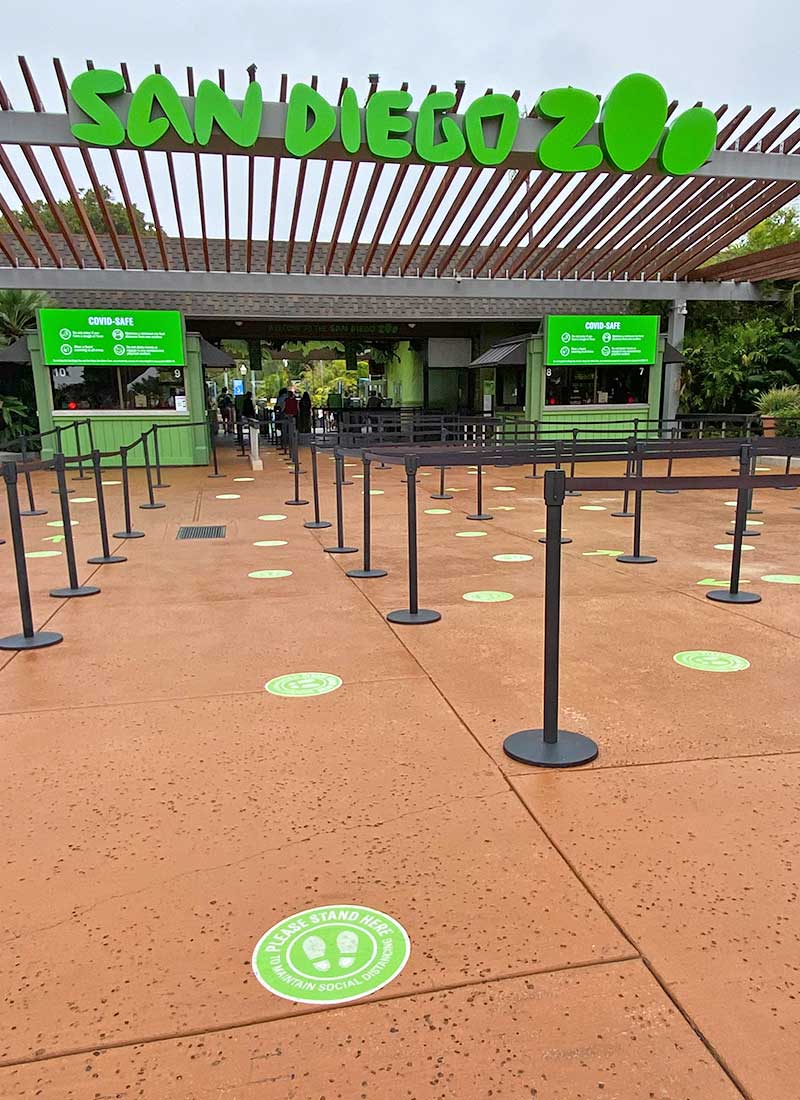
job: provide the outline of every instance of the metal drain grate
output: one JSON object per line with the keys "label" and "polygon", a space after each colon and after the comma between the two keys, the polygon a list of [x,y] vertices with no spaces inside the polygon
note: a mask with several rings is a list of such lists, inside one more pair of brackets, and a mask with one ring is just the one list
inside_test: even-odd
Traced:
{"label": "metal drain grate", "polygon": [[181,526],[178,530],[176,538],[180,540],[217,539],[226,537],[226,526]]}

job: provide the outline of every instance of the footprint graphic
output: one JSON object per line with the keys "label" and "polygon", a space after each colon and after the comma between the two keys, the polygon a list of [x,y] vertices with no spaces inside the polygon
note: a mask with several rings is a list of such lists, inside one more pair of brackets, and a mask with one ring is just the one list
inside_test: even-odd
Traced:
{"label": "footprint graphic", "polygon": [[355,932],[347,931],[342,931],[337,937],[336,943],[340,953],[339,966],[343,968],[348,968],[352,966],[355,960],[355,956],[358,950],[358,937]]}
{"label": "footprint graphic", "polygon": [[330,970],[330,962],[324,958],[326,951],[326,945],[320,936],[309,936],[303,943],[302,947],[304,952],[315,968],[320,971],[324,972]]}

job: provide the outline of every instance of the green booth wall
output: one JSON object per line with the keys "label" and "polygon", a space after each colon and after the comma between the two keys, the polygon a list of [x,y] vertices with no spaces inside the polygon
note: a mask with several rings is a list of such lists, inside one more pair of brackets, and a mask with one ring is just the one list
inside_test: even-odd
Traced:
{"label": "green booth wall", "polygon": [[[625,438],[625,429],[633,433],[635,418],[642,422],[638,435],[658,437],[658,424],[644,425],[645,420],[657,421],[660,415],[663,361],[667,338],[662,334],[658,338],[655,364],[649,368],[648,398],[646,403],[612,405],[546,406],[545,401],[545,371],[544,334],[538,334],[528,340],[527,353],[526,398],[525,419],[531,421],[540,421],[543,427],[558,425],[559,434],[569,435],[574,427],[580,429],[579,439],[602,438],[609,428],[617,425],[620,431],[613,438]],[[554,439],[557,433],[553,430],[549,435]]]}
{"label": "green booth wall", "polygon": [[[161,465],[174,466],[206,465],[210,459],[203,373],[199,337],[194,334],[186,334],[186,363],[184,373],[188,409],[186,413],[155,410],[130,411],[54,410],[50,378],[50,368],[43,363],[40,334],[36,331],[27,337],[31,357],[40,431],[45,432],[59,426],[69,430],[63,437],[64,454],[74,454],[79,443],[83,455],[91,449],[88,429],[85,424],[72,431],[76,421],[91,419],[93,446],[102,452],[113,451],[132,444],[155,423],[159,428],[176,425],[158,433]],[[140,466],[144,464],[142,447],[138,447],[129,454],[129,466]],[[43,442],[42,457],[51,458],[53,449],[47,437]],[[102,460],[104,465],[120,465],[117,459]],[[187,425],[200,421],[204,422],[192,428]]]}
{"label": "green booth wall", "polygon": [[391,398],[393,407],[422,407],[424,399],[424,360],[422,354],[412,348],[409,341],[400,341],[396,347],[397,358],[391,359],[386,365],[386,396]]}

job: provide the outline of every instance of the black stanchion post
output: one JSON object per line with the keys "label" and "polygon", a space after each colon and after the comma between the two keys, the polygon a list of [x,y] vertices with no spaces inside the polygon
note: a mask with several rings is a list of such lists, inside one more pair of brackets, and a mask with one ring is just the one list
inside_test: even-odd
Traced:
{"label": "black stanchion post", "polygon": [[[751,591],[741,592],[739,588],[743,538],[746,532],[748,489],[740,484],[737,490],[737,502],[733,533],[734,537],[729,584],[729,589],[717,589],[706,593],[707,598],[715,602],[745,604],[761,602],[762,597],[756,593]],[[751,447],[745,444],[740,450],[739,475],[741,479],[750,475],[751,461]]]}
{"label": "black stanchion post", "polygon": [[537,464],[536,457],[538,453],[539,425],[539,421],[534,419],[533,426],[533,447],[534,459],[531,472],[529,475],[525,475],[527,479],[539,479],[544,475],[539,475],[537,471]]}
{"label": "black stanchion post", "polygon": [[285,505],[296,506],[301,506],[309,504],[308,500],[299,498],[299,485],[300,469],[299,446],[299,434],[295,427],[292,433],[292,447],[294,490],[294,495],[293,499],[285,501]]}
{"label": "black stanchion post", "polygon": [[[641,549],[642,497],[642,489],[637,487],[634,491],[634,514],[633,549],[631,554],[617,556],[616,561],[628,564],[648,564],[657,562],[657,557],[650,555],[642,555]],[[640,479],[643,475],[643,460],[640,445],[636,444],[636,451],[633,463],[635,478]]]}
{"label": "black stanchion post", "polygon": [[154,488],[159,489],[169,488],[169,484],[163,483],[162,478],[161,471],[160,450],[158,434],[159,425],[153,424],[152,428],[153,434],[154,462],[156,473],[156,480]]}
{"label": "black stanchion post", "polygon": [[[754,507],[754,490],[752,487],[748,489],[747,510],[747,515],[758,515],[763,514],[763,510]],[[751,444],[751,452],[749,472],[751,477],[755,477],[756,472],[755,468],[757,464],[757,455],[756,446]]]}
{"label": "black stanchion post", "polygon": [[[63,453],[63,438],[64,426],[58,426],[54,429],[56,437],[56,445],[54,453]],[[59,495],[60,491],[57,485],[51,492],[55,495]],[[73,494],[75,490],[71,488],[67,489],[68,494]]]}
{"label": "black stanchion post", "polygon": [[314,513],[314,520],[304,523],[304,527],[311,529],[322,529],[331,527],[331,523],[320,519],[317,447],[313,442],[310,447],[312,475],[312,490]]}
{"label": "black stanchion post", "polygon": [[148,502],[139,505],[140,509],[147,510],[160,509],[166,507],[164,503],[155,501],[151,467],[149,455],[149,449],[147,437],[150,429],[142,434],[141,439],[145,470],[148,495]]}
{"label": "black stanchion post", "polygon": [[409,608],[390,612],[386,617],[389,622],[404,625],[419,625],[436,622],[442,618],[438,611],[418,607],[418,562],[416,504],[416,475],[418,466],[416,457],[406,455],[405,462],[407,493],[408,564]]}
{"label": "black stanchion post", "polygon": [[[562,441],[554,441],[556,467],[554,471],[563,474],[564,472],[561,467]],[[560,545],[565,545],[573,542],[572,538],[564,536],[560,534],[559,537],[560,541]],[[543,544],[547,544],[547,534],[539,538],[539,542]],[[559,519],[559,529],[561,532],[561,522]],[[548,476],[546,472],[545,479]],[[566,495],[566,489],[563,494]]]}
{"label": "black stanchion post", "polygon": [[346,546],[344,542],[343,499],[342,495],[343,473],[343,456],[335,451],[336,489],[337,544],[337,546],[324,548],[326,553],[335,554],[356,553],[358,548]]}
{"label": "black stanchion post", "polygon": [[121,555],[112,555],[110,551],[104,495],[101,468],[101,456],[99,450],[93,450],[91,454],[97,498],[98,516],[101,538],[102,555],[88,558],[88,564],[110,564],[126,562],[127,558]]}
{"label": "black stanchion post", "polygon": [[435,494],[430,494],[430,499],[439,500],[449,500],[453,499],[453,495],[446,492],[445,489],[445,472],[448,467],[440,466],[439,471],[440,479],[439,492]]}
{"label": "black stanchion post", "polygon": [[[579,428],[572,428],[572,447],[570,467],[569,478],[575,478],[577,443]],[[566,496],[575,497],[583,495],[577,490],[571,489],[566,491]]]}
{"label": "black stanchion post", "polygon": [[483,512],[483,481],[482,466],[478,464],[476,478],[476,513],[465,516],[469,520],[485,521],[494,519],[492,515]]}
{"label": "black stanchion post", "polygon": [[125,525],[125,531],[114,533],[113,538],[125,539],[144,538],[144,533],[137,530],[133,530],[131,524],[130,490],[129,481],[129,473],[127,456],[129,448],[126,446],[120,447],[122,481],[123,485],[123,494]]}
{"label": "black stanchion post", "polygon": [[[632,438],[628,438],[628,454],[626,464],[625,478],[629,479],[633,476],[634,464],[633,456],[635,447],[635,440]],[[623,494],[623,502],[621,511],[611,513],[612,517],[625,518],[632,518],[635,514],[629,511],[629,489],[626,487]]]}
{"label": "black stanchion post", "polygon": [[[791,470],[792,456],[790,452],[786,457],[784,473],[786,475],[790,475],[792,471]],[[788,486],[775,486],[776,489],[783,491],[793,491],[797,489],[798,486],[790,485]]]}
{"label": "black stanchion post", "polygon": [[10,525],[15,564],[22,629],[22,633],[0,638],[0,650],[13,651],[42,648],[54,645],[62,641],[63,637],[60,633],[45,631],[35,631],[33,621],[23,533],[20,517],[17,468],[15,462],[5,462],[2,468],[2,475],[6,485]]}
{"label": "black stanchion post", "polygon": [[84,472],[83,461],[81,452],[80,429],[80,422],[75,422],[72,426],[74,432],[76,452],[79,474],[72,480],[88,480],[88,476]]}
{"label": "black stanchion post", "polygon": [[209,413],[208,420],[208,424],[209,446],[210,454],[213,465],[213,472],[206,476],[210,478],[219,478],[227,476],[219,472],[216,444],[216,434],[212,428],[211,417]]}
{"label": "black stanchion post", "polygon": [[30,471],[27,467],[27,437],[23,435],[21,441],[21,454],[28,501],[28,509],[20,511],[19,515],[27,517],[38,516],[47,514],[47,510],[43,509],[36,509]]}
{"label": "black stanchion post", "polygon": [[544,495],[547,513],[545,570],[543,727],[516,732],[505,739],[503,749],[508,756],[519,762],[536,766],[559,768],[585,764],[596,758],[598,751],[596,743],[583,734],[562,730],[558,726],[560,639],[561,555],[562,512],[565,495],[565,471],[546,471],[544,482]]}
{"label": "black stanchion post", "polygon": [[387,575],[387,571],[381,568],[375,569],[371,567],[371,479],[370,474],[371,462],[368,457],[362,456],[363,468],[363,564],[361,569],[355,569],[347,571],[347,576],[360,579],[379,578]]}
{"label": "black stanchion post", "polygon": [[[670,431],[669,450],[666,477],[672,478],[673,460],[673,455],[674,449],[676,428],[673,426]],[[657,493],[674,495],[678,493],[677,489],[661,488],[656,490]]]}
{"label": "black stanchion post", "polygon": [[93,585],[80,585],[77,570],[66,482],[66,468],[63,454],[57,454],[54,459],[56,475],[60,492],[60,503],[64,544],[67,561],[69,583],[67,587],[51,590],[50,595],[56,598],[69,598],[89,596],[100,593],[100,588]]}

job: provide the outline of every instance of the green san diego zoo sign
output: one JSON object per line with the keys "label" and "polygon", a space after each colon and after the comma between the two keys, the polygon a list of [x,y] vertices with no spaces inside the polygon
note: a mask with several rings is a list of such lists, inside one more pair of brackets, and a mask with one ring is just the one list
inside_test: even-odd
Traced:
{"label": "green san diego zoo sign", "polygon": [[[477,97],[462,114],[455,114],[456,93],[448,90],[431,92],[412,110],[413,96],[405,90],[377,90],[361,108],[354,88],[346,87],[337,106],[306,83],[292,86],[285,108],[280,104],[285,152],[296,158],[310,157],[329,141],[337,141],[348,155],[400,162],[412,156],[431,164],[446,164],[467,159],[482,167],[501,166],[513,152],[521,123],[519,104],[509,95],[493,93]],[[662,85],[652,76],[636,73],[623,77],[602,100],[594,92],[569,86],[542,91],[533,114],[549,125],[531,156],[531,166],[558,172],[587,172],[605,165],[625,173],[637,171],[655,156],[663,172],[678,176],[694,172],[710,157],[717,139],[717,118],[707,107],[690,107],[668,122],[668,97]],[[182,97],[163,74],[150,74],[128,96],[121,72],[95,68],[76,77],[70,85],[72,133],[82,143],[109,148],[128,143],[144,150],[176,138],[188,148],[202,148],[221,134],[237,149],[250,150],[260,138],[265,106],[259,82],[250,82],[243,101],[233,101],[214,81],[201,80],[193,97]]]}
{"label": "green san diego zoo sign", "polygon": [[42,309],[38,311],[44,363],[49,366],[94,366],[127,365],[139,367],[176,367],[185,365],[182,318],[178,311],[152,310],[112,311],[77,309]]}
{"label": "green san diego zoo sign", "polygon": [[659,316],[620,316],[572,315],[568,316],[547,316],[545,330],[545,349],[546,365],[574,364],[589,366],[640,366],[653,365],[656,361],[657,345],[659,330]]}

